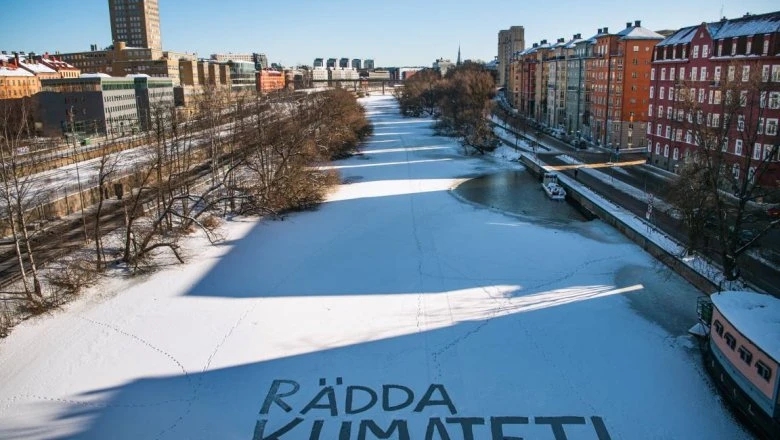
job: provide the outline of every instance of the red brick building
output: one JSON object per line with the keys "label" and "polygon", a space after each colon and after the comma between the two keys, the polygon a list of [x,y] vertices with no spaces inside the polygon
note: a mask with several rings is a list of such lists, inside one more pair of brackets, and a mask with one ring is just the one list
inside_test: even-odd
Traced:
{"label": "red brick building", "polygon": [[588,62],[591,68],[589,72],[590,100],[590,126],[595,140],[599,143],[617,149],[645,147],[646,124],[648,120],[647,109],[650,84],[650,74],[653,49],[665,37],[642,26],[638,20],[633,23],[627,23],[626,28],[615,34],[610,34],[606,28],[594,38],[593,59]]}
{"label": "red brick building", "polygon": [[[651,125],[647,133],[650,163],[671,171],[678,171],[682,163],[692,160],[701,143],[701,137],[697,133],[721,130],[724,157],[730,164],[733,174],[738,177],[742,173],[754,174],[758,167],[768,167],[762,174],[762,183],[777,186],[780,178],[778,122],[780,115],[780,11],[768,14],[748,15],[740,18],[682,28],[658,44],[654,52],[651,75],[650,102],[647,111],[651,116]],[[735,98],[739,92],[740,108],[730,119],[726,113],[727,93]]]}
{"label": "red brick building", "polygon": [[268,93],[277,90],[285,89],[286,83],[286,78],[284,72],[272,70],[263,69],[256,72],[256,85],[258,93]]}

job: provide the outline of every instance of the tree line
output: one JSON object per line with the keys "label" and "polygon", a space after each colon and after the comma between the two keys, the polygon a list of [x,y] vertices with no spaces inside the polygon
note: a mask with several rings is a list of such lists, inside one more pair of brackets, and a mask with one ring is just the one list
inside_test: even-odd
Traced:
{"label": "tree line", "polygon": [[437,119],[436,129],[438,133],[458,138],[467,151],[482,154],[494,150],[499,144],[499,140],[493,132],[488,120],[491,108],[491,100],[495,95],[495,81],[491,73],[478,63],[466,62],[447,71],[446,75],[442,77],[438,71],[433,69],[425,69],[418,72],[404,82],[404,86],[398,90],[396,94],[402,115],[415,117],[430,116]]}
{"label": "tree line", "polygon": [[[181,238],[195,231],[202,231],[213,243],[219,240],[218,228],[223,218],[233,215],[258,215],[279,219],[291,211],[310,209],[323,201],[330,187],[340,181],[337,172],[322,170],[318,165],[331,160],[348,156],[372,130],[362,107],[351,93],[338,89],[309,94],[292,92],[270,96],[238,93],[226,89],[206,88],[191,112],[184,113],[173,107],[155,106],[150,111],[150,129],[143,134],[143,146],[134,151],[142,157],[127,163],[128,150],[111,154],[106,141],[103,154],[88,165],[95,187],[96,203],[84,210],[82,249],[67,258],[49,263],[51,269],[43,276],[40,261],[51,256],[38,251],[49,238],[30,224],[37,207],[49,200],[51,188],[44,188],[37,177],[24,172],[19,151],[34,133],[30,101],[0,101],[0,223],[9,231],[15,264],[22,276],[19,291],[3,292],[0,325],[9,320],[9,309],[36,312],[59,304],[94,282],[111,266],[136,274],[155,267],[155,255],[166,251],[182,263]],[[106,244],[108,212],[121,219],[120,233]]]}

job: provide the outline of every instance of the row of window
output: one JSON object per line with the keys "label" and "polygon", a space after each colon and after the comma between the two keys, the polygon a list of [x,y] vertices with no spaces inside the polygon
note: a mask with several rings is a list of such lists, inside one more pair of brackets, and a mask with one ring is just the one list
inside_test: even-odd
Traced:
{"label": "row of window", "polygon": [[[736,344],[736,339],[729,332],[725,332],[722,324],[717,318],[714,322],[713,326],[717,335],[723,338],[727,345],[732,351],[735,350]],[[772,373],[771,368],[761,361],[757,361],[754,365],[759,376],[768,381],[770,380]],[[752,364],[752,353],[742,345],[740,345],[738,351],[741,360],[745,362],[749,366]]]}
{"label": "row of window", "polygon": [[[691,81],[709,81],[710,79],[708,70],[706,66],[699,68],[693,66],[689,72],[690,76],[686,79],[686,68],[680,66],[678,70],[674,67],[669,68],[668,80],[676,80],[683,81],[687,79]],[[767,65],[761,65],[761,79],[765,82],[780,82],[780,65]],[[741,70],[740,81],[747,82],[750,78],[750,65],[743,65]],[[732,65],[727,67],[727,77],[728,81],[735,81],[737,77],[737,67]],[[722,66],[714,66],[712,80],[715,81],[720,81],[722,77]],[[660,80],[664,81],[667,80],[667,68],[660,68]],[[655,80],[656,72],[656,68],[652,68],[650,74],[651,80]]]}
{"label": "row of window", "polygon": [[[776,161],[780,160],[779,154],[780,148],[770,144],[755,143],[750,154],[752,158],[757,161]],[[733,155],[741,156],[746,153],[743,149],[743,141],[740,139],[735,139]],[[689,129],[685,134],[685,142],[691,145],[698,146],[699,139],[695,138]],[[674,135],[674,140],[681,142],[683,137],[683,129],[676,129]],[[722,152],[728,152],[729,144],[729,139],[724,139]],[[660,142],[657,142],[655,148],[655,155],[661,155],[661,149]],[[679,152],[676,146],[673,151],[673,160],[679,160]],[[664,157],[669,157],[669,144],[664,145]],[[671,134],[671,130],[667,126],[667,133]]]}
{"label": "row of window", "polygon": [[[731,56],[740,55],[760,55],[754,49],[753,38],[763,38],[761,55],[768,55],[770,41],[768,37],[762,36],[751,36],[743,37],[743,44],[740,44],[740,37],[733,37],[730,41],[730,50],[726,51],[726,57],[729,53]],[[684,45],[680,47],[665,46],[657,48],[656,59],[686,59],[688,45]],[[707,58],[711,55],[709,43],[702,45],[693,45],[691,53],[692,58],[698,58],[701,51],[701,58]],[[720,39],[718,42],[717,54],[711,54],[719,57],[724,56],[724,40]]]}

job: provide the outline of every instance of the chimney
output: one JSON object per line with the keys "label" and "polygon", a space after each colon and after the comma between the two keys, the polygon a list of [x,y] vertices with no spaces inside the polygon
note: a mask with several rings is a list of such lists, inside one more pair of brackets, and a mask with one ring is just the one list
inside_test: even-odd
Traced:
{"label": "chimney", "polygon": [[603,33],[607,34],[609,33],[608,28],[609,27],[604,27],[603,29]]}
{"label": "chimney", "polygon": [[547,40],[545,39],[541,41],[541,45],[543,45],[547,44]]}
{"label": "chimney", "polygon": [[641,20],[635,20],[634,25],[634,27],[641,27]]}
{"label": "chimney", "polygon": [[536,48],[540,45],[537,43],[533,43],[533,46],[531,47]]}
{"label": "chimney", "polygon": [[602,33],[602,28],[598,28],[597,33],[597,35]]}
{"label": "chimney", "polygon": [[631,22],[627,22],[626,24],[626,28],[631,28],[632,26]]}
{"label": "chimney", "polygon": [[13,52],[14,58],[14,62],[15,66],[19,67],[19,53],[17,52]]}
{"label": "chimney", "polygon": [[558,43],[562,43],[565,42],[565,38],[559,38],[558,41]]}

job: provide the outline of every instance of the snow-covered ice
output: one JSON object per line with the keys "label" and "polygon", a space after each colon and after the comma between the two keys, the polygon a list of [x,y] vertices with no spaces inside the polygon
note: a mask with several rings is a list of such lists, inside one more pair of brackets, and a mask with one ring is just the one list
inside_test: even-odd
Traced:
{"label": "snow-covered ice", "polygon": [[289,216],[285,221],[265,222],[247,219],[228,223],[225,243],[211,248],[202,237],[188,240],[190,264],[170,266],[145,279],[110,279],[61,312],[24,322],[0,346],[0,438],[229,439],[278,438],[282,439],[465,438],[520,438],[552,440],[561,429],[569,439],[750,439],[718,399],[684,330],[676,335],[635,309],[631,302],[670,302],[663,307],[689,309],[694,324],[697,292],[673,274],[657,272],[657,263],[646,253],[598,220],[583,225],[591,234],[552,229],[459,201],[448,190],[468,176],[513,165],[462,156],[455,141],[432,135],[430,120],[401,118],[390,96],[364,99],[376,129],[361,155],[331,164],[342,173],[344,182],[317,211]]}

